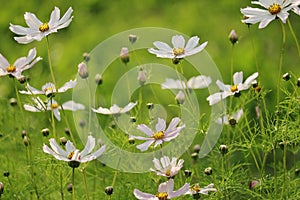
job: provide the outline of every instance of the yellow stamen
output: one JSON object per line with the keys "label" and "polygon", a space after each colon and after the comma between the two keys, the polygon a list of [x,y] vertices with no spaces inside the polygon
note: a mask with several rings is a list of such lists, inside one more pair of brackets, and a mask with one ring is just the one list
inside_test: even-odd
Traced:
{"label": "yellow stamen", "polygon": [[54,90],[54,88],[50,87],[48,87],[44,89],[45,94],[47,92],[53,92]]}
{"label": "yellow stamen", "polygon": [[42,32],[45,32],[49,30],[49,26],[48,23],[45,23],[39,26],[39,30]]}
{"label": "yellow stamen", "polygon": [[165,174],[167,175],[165,176],[170,176],[171,175],[171,171],[169,170],[167,170]]}
{"label": "yellow stamen", "polygon": [[191,185],[190,189],[198,193],[201,189],[199,185],[197,184],[192,186]]}
{"label": "yellow stamen", "polygon": [[230,90],[232,91],[230,92],[234,92],[238,91],[238,86],[237,85],[233,85],[234,86],[231,86]]}
{"label": "yellow stamen", "polygon": [[278,14],[281,10],[281,8],[279,4],[274,3],[274,4],[271,5],[268,10],[272,15],[274,15]]}
{"label": "yellow stamen", "polygon": [[53,105],[52,103],[50,107],[53,109],[55,109],[59,107],[59,104],[55,103],[53,103]]}
{"label": "yellow stamen", "polygon": [[10,72],[11,73],[16,71],[16,67],[12,65],[11,65],[6,68],[7,72]]}
{"label": "yellow stamen", "polygon": [[165,132],[162,131],[154,133],[152,137],[156,140],[163,139],[165,134],[163,133]]}
{"label": "yellow stamen", "polygon": [[184,48],[173,48],[173,52],[175,56],[181,55],[184,54],[185,50],[184,52]]}
{"label": "yellow stamen", "polygon": [[69,153],[67,157],[68,159],[72,159],[73,155],[74,155],[74,151],[73,151]]}
{"label": "yellow stamen", "polygon": [[168,194],[165,192],[159,192],[161,193],[157,193],[156,196],[159,200],[167,200]]}

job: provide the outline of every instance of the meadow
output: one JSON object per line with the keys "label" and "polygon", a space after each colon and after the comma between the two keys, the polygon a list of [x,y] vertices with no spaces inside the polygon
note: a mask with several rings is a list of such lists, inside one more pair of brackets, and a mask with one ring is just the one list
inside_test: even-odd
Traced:
{"label": "meadow", "polygon": [[[299,94],[300,80],[300,50],[298,41],[300,34],[299,8],[297,0],[271,1],[270,8],[264,11],[271,16],[279,15],[263,27],[251,21],[252,15],[244,16],[253,11],[247,7],[263,8],[248,1],[243,2],[229,1],[214,2],[189,0],[185,1],[132,0],[106,1],[98,0],[76,1],[32,1],[28,2],[2,2],[0,25],[0,82],[0,199],[157,199],[300,199],[300,193],[297,187],[300,182],[299,150],[300,100]],[[27,18],[31,19],[31,29],[23,29],[19,26],[28,27],[23,17],[26,12],[34,13],[43,24],[36,25],[33,16],[27,13]],[[289,15],[285,22],[281,17],[287,7]],[[54,10],[61,13],[56,16],[50,16]],[[18,38],[24,34],[26,38]]]}

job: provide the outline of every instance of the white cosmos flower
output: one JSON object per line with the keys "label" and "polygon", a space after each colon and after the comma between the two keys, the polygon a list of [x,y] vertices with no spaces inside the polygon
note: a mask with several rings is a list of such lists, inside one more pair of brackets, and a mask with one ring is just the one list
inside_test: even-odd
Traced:
{"label": "white cosmos flower", "polygon": [[244,114],[243,109],[239,109],[239,110],[231,115],[224,115],[224,116],[217,119],[216,121],[218,124],[235,125],[240,119]]}
{"label": "white cosmos flower", "polygon": [[203,194],[208,195],[209,192],[216,192],[217,190],[218,189],[214,188],[214,184],[212,183],[208,185],[203,188],[200,188],[199,184],[197,184],[190,186],[190,187],[189,191],[184,194],[190,195]]}
{"label": "white cosmos flower", "polygon": [[4,58],[2,54],[0,54],[0,76],[10,75],[18,79],[19,78],[20,78],[23,71],[28,69],[30,68],[39,61],[43,59],[40,57],[35,58],[36,56],[36,48],[32,48],[28,53],[27,57],[23,57],[19,58],[12,64],[9,63],[5,57]]}
{"label": "white cosmos flower", "polygon": [[192,77],[185,83],[185,81],[181,80],[175,80],[170,78],[166,78],[166,81],[161,85],[162,89],[187,89],[185,88],[192,89],[199,89],[208,87],[209,85],[212,81],[210,77],[202,75],[198,75],[200,76]]}
{"label": "white cosmos flower", "polygon": [[226,85],[222,82],[218,80],[217,79],[216,83],[221,91],[213,94],[208,97],[207,100],[209,101],[209,105],[213,105],[219,102],[229,96],[239,96],[241,91],[246,90],[250,88],[251,84],[258,76],[258,72],[256,72],[247,78],[243,84],[243,72],[236,72],[233,76],[233,81],[234,85]]}
{"label": "white cosmos flower", "polygon": [[176,191],[172,191],[174,190],[174,180],[172,179],[167,180],[169,181],[160,184],[158,190],[158,192],[154,195],[155,194],[144,193],[137,189],[134,189],[134,193],[133,191],[135,197],[140,200],[165,200],[175,198],[180,196],[184,194],[188,191],[190,186],[189,183],[185,183],[181,188]]}
{"label": "white cosmos flower", "polygon": [[177,117],[176,117],[171,120],[171,121],[168,128],[166,130],[166,122],[164,119],[158,118],[158,121],[155,127],[155,131],[152,131],[149,127],[144,124],[142,124],[138,125],[137,129],[141,131],[147,135],[149,137],[135,136],[130,136],[138,140],[144,140],[147,141],[139,145],[136,147],[142,151],[146,151],[154,142],[154,147],[163,143],[163,142],[167,142],[172,140],[178,136],[180,132],[185,126],[186,125],[179,126],[177,127],[181,120]]}
{"label": "white cosmos flower", "polygon": [[15,40],[19,43],[26,44],[31,42],[35,40],[40,41],[45,37],[50,34],[56,32],[60,29],[64,28],[68,26],[72,20],[73,16],[71,16],[73,9],[70,7],[61,19],[60,16],[60,9],[56,7],[55,7],[51,14],[49,22],[44,23],[39,20],[36,16],[35,14],[28,12],[25,13],[24,16],[26,23],[29,27],[23,27],[19,25],[15,25],[11,24],[10,25],[9,29],[13,32],[18,35],[22,35],[19,37],[14,37]]}
{"label": "white cosmos flower", "polygon": [[80,163],[83,163],[91,161],[96,159],[105,151],[106,147],[104,144],[100,149],[92,153],[91,153],[95,146],[95,138],[89,134],[87,142],[83,150],[81,151],[77,149],[76,148],[73,144],[73,143],[68,140],[65,146],[65,150],[60,147],[57,143],[53,137],[49,140],[51,148],[44,144],[43,146],[43,150],[44,152],[53,156],[58,160],[69,162],[70,166],[75,168],[79,166]]}
{"label": "white cosmos flower", "polygon": [[129,112],[135,105],[136,107],[137,102],[133,103],[134,102],[131,102],[123,108],[119,107],[118,105],[114,104],[109,109],[107,108],[100,107],[97,109],[92,108],[93,111],[97,113],[109,115],[116,115]]}
{"label": "white cosmos flower", "polygon": [[257,1],[253,1],[250,3],[255,4],[264,7],[264,9],[247,7],[248,8],[241,9],[241,13],[247,18],[241,21],[244,23],[254,24],[259,22],[259,28],[263,28],[267,26],[271,21],[277,18],[278,18],[284,23],[286,23],[286,21],[289,15],[288,11],[293,10],[296,14],[300,15],[300,10],[298,6],[300,2],[299,0],[261,0]]}
{"label": "white cosmos flower", "polygon": [[76,78],[75,80],[71,80],[68,82],[67,82],[61,87],[57,90],[56,89],[54,84],[49,82],[42,86],[42,90],[39,90],[33,87],[28,84],[26,85],[27,91],[21,90],[23,91],[18,91],[22,94],[27,94],[34,95],[43,94],[47,96],[50,96],[56,93],[61,93],[65,92],[70,89],[75,87],[77,83]]}
{"label": "white cosmos flower", "polygon": [[51,99],[48,100],[47,104],[43,104],[45,103],[38,97],[37,98],[33,98],[34,104],[35,105],[32,105],[24,104],[24,109],[31,112],[43,112],[47,110],[52,110],[54,115],[59,122],[61,120],[60,111],[61,109],[66,110],[75,111],[79,110],[83,110],[85,108],[84,105],[77,103],[73,101],[68,101],[60,105],[55,100]]}
{"label": "white cosmos flower", "polygon": [[158,57],[164,58],[179,59],[196,54],[203,50],[206,46],[208,42],[205,42],[199,46],[198,47],[199,41],[199,37],[197,36],[192,37],[188,40],[187,44],[185,44],[185,40],[183,36],[181,35],[176,35],[172,37],[172,40],[173,48],[169,46],[169,45],[165,43],[160,41],[156,41],[153,43],[154,45],[157,49],[152,48],[148,49],[149,52],[156,55]]}
{"label": "white cosmos flower", "polygon": [[171,178],[175,177],[183,166],[184,160],[182,159],[179,160],[177,164],[177,158],[173,157],[171,161],[170,162],[170,158],[167,156],[163,156],[160,160],[156,158],[153,159],[153,163],[156,169],[150,168],[151,171],[156,172],[157,175],[166,177]]}

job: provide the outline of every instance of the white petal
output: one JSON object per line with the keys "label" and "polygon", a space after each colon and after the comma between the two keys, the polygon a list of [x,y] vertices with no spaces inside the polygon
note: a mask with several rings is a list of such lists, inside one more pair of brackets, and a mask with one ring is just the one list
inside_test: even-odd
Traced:
{"label": "white petal", "polygon": [[259,27],[261,29],[266,27],[270,22],[276,18],[276,17],[277,16],[273,15],[271,16],[270,16],[266,18],[260,22]]}
{"label": "white petal", "polygon": [[184,48],[185,44],[185,40],[183,36],[181,35],[176,35],[172,37],[172,43],[174,48]]}
{"label": "white petal", "polygon": [[158,57],[163,58],[174,58],[174,56],[173,52],[167,52],[159,50],[153,49],[154,48],[150,48],[149,47],[148,52],[154,54]]}
{"label": "white petal", "polygon": [[97,113],[104,114],[112,114],[110,110],[106,108],[98,107],[100,108],[96,109],[92,108],[92,111]]}
{"label": "white petal", "polygon": [[85,147],[80,153],[82,157],[86,156],[88,154],[94,149],[95,145],[95,138],[90,135],[89,134],[88,139],[86,143]]}
{"label": "white petal", "polygon": [[24,14],[24,18],[26,22],[26,23],[30,28],[34,29],[38,29],[39,27],[42,23],[36,16],[36,15],[32,13],[27,12]]}
{"label": "white petal", "polygon": [[154,158],[153,161],[153,163],[155,167],[157,170],[161,170],[162,168],[162,167],[159,160],[156,158]]}
{"label": "white petal", "polygon": [[185,89],[186,87],[186,83],[185,85],[184,81],[171,79],[170,78],[166,78],[166,80],[163,84],[162,82],[162,89]]}
{"label": "white petal", "polygon": [[61,148],[60,147],[57,143],[54,138],[52,138],[49,140],[50,144],[51,147],[55,153],[63,156],[66,157],[68,156],[68,153],[64,150]]}
{"label": "white petal", "polygon": [[83,105],[79,103],[77,103],[73,101],[68,101],[64,103],[63,102],[62,106],[64,110],[72,110],[70,111],[83,110],[85,108],[84,105]]}
{"label": "white petal", "polygon": [[136,147],[142,151],[142,152],[147,150],[151,145],[154,141],[154,139],[147,141],[141,144],[136,146]]}
{"label": "white petal", "polygon": [[144,124],[141,124],[137,126],[137,129],[141,131],[147,135],[151,137],[152,137],[154,133],[149,127]]}
{"label": "white petal", "polygon": [[183,185],[180,189],[176,191],[172,191],[168,193],[168,198],[171,198],[178,197],[184,194],[189,191],[190,185],[189,183],[185,183],[185,185]]}
{"label": "white petal", "polygon": [[10,65],[6,58],[1,54],[0,55],[0,64],[1,70],[2,68],[5,72],[6,70],[6,68]]}
{"label": "white petal", "polygon": [[50,28],[52,28],[50,27],[54,25],[59,21],[60,15],[60,9],[56,7],[55,7],[51,14],[49,24]]}
{"label": "white petal", "polygon": [[59,109],[57,108],[55,109],[52,110],[52,111],[56,119],[59,121],[61,120],[60,113]]}
{"label": "white petal", "polygon": [[61,155],[57,154],[53,151],[46,145],[44,143],[43,148],[43,150],[44,152],[53,156],[58,160],[67,161],[69,161],[68,158],[65,157]]}
{"label": "white petal", "polygon": [[129,111],[135,106],[137,105],[137,102],[133,103],[134,102],[130,102],[129,104],[124,107],[121,111],[121,113],[125,113]]}
{"label": "white petal", "polygon": [[66,148],[67,153],[70,153],[75,151],[76,149],[74,145],[71,141],[68,140],[65,146]]}
{"label": "white petal", "polygon": [[158,121],[156,125],[156,130],[157,132],[164,131],[166,127],[166,121],[164,119],[158,118]]}
{"label": "white petal", "polygon": [[112,114],[116,114],[120,113],[121,109],[118,105],[114,104],[112,104],[114,105],[110,107],[110,111]]}
{"label": "white petal", "polygon": [[58,27],[57,28],[59,29],[64,28],[68,26],[72,20],[73,16],[72,18],[71,15],[73,11],[72,7],[69,7],[69,8],[62,18],[59,20],[58,24],[62,24]]}
{"label": "white petal", "polygon": [[180,118],[176,117],[172,119],[166,131],[164,132],[167,134],[172,131],[175,130],[177,126],[180,122],[181,121]]}
{"label": "white petal", "polygon": [[[200,52],[201,51],[207,46],[208,42],[205,42],[199,46],[195,48],[185,52],[184,55],[187,56],[193,55]],[[179,59],[181,56],[178,56]]]}
{"label": "white petal", "polygon": [[[174,180],[173,179],[169,179],[169,181],[165,182],[160,184],[158,188],[158,192],[167,192],[168,190],[168,185],[171,185],[169,187],[173,185],[174,187]],[[170,189],[173,190],[173,189],[174,188]]]}
{"label": "white petal", "polygon": [[61,93],[66,91],[70,89],[75,87],[77,84],[76,78],[75,80],[70,80],[70,81],[65,83],[62,87],[58,89],[58,92]]}
{"label": "white petal", "polygon": [[155,198],[155,195],[147,193],[142,192],[139,190],[138,189],[134,189],[134,193],[133,191],[135,197],[140,200],[149,200],[151,198]]}
{"label": "white petal", "polygon": [[167,168],[170,164],[170,160],[169,157],[165,156],[163,156],[160,160],[163,168]]}
{"label": "white petal", "polygon": [[102,145],[104,146],[101,146],[101,148],[91,154],[94,155],[97,159],[100,155],[104,154],[103,153],[106,149],[106,145]]}
{"label": "white petal", "polygon": [[234,73],[233,77],[233,81],[234,85],[237,85],[242,83],[243,81],[243,72],[241,71],[242,72],[238,72]]}
{"label": "white petal", "polygon": [[189,51],[197,46],[199,42],[199,37],[198,36],[194,36],[190,38],[187,43],[185,49],[185,51]]}
{"label": "white petal", "polygon": [[209,86],[209,83],[210,85],[212,81],[211,78],[203,75],[201,75],[199,76],[190,78],[187,84],[188,86],[188,88],[193,89],[199,89],[204,88]]}
{"label": "white petal", "polygon": [[159,49],[159,50],[167,52],[171,52],[172,54],[173,50],[168,44],[167,44],[163,42],[157,41],[152,44]]}

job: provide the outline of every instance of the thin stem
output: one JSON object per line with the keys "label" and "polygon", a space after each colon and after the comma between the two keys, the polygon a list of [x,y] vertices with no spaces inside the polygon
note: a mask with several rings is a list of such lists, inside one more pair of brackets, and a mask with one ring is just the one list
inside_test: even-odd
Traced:
{"label": "thin stem", "polygon": [[86,193],[86,199],[89,200],[88,190],[86,176],[85,172],[85,168],[84,168],[80,171],[82,172],[84,181]]}
{"label": "thin stem", "polygon": [[54,76],[52,64],[51,59],[50,47],[49,42],[48,36],[46,37],[47,45],[48,59],[50,71],[52,80],[53,83],[55,88],[57,88],[56,85],[55,77]]}
{"label": "thin stem", "polygon": [[288,25],[294,40],[295,40],[295,42],[297,47],[299,58],[300,56],[300,48],[298,40],[296,35],[294,31],[291,23],[289,19],[287,19]]}
{"label": "thin stem", "polygon": [[92,116],[92,103],[93,105],[92,101],[93,97],[92,99],[92,94],[91,87],[89,87],[89,83],[88,79],[86,79],[86,83],[89,89],[89,104],[88,119],[88,133],[90,133],[91,129],[91,124],[92,118],[91,120]]}
{"label": "thin stem", "polygon": [[256,51],[253,38],[251,32],[251,28],[250,27],[252,26],[248,26],[248,29],[251,41],[251,44],[253,51],[254,58],[256,67],[256,71],[259,72],[258,63],[257,56],[256,55]]}
{"label": "thin stem", "polygon": [[75,200],[76,199],[75,192],[75,168],[72,168],[72,199]]}
{"label": "thin stem", "polygon": [[25,121],[24,113],[20,98],[17,86],[15,79],[16,78],[13,78],[15,91],[16,95],[19,108],[22,116],[23,122],[25,122],[24,119]]}

